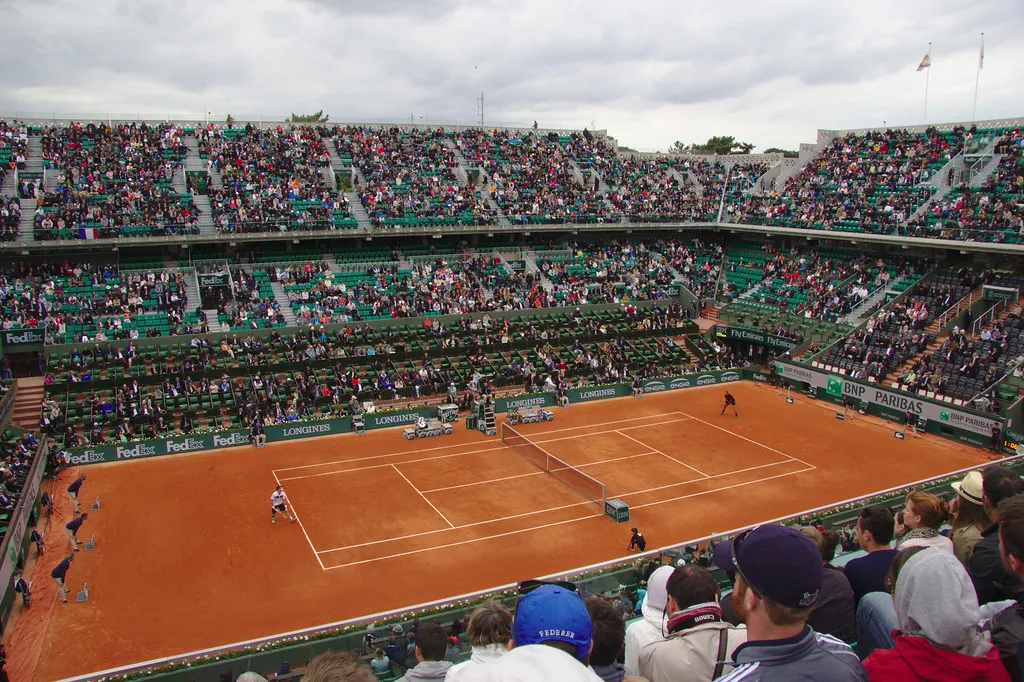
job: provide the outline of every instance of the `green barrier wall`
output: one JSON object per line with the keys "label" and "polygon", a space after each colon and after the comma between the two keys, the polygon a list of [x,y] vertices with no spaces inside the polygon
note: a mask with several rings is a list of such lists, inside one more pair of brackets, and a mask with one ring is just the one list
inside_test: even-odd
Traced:
{"label": "green barrier wall", "polygon": [[985,414],[958,406],[871,383],[854,380],[806,366],[785,362],[776,362],[777,373],[784,379],[805,385],[817,398],[841,405],[845,396],[852,399],[869,414],[902,423],[908,410],[926,423],[924,431],[978,447],[988,447],[990,440],[992,427],[997,424],[1003,427],[1003,421],[994,415]]}

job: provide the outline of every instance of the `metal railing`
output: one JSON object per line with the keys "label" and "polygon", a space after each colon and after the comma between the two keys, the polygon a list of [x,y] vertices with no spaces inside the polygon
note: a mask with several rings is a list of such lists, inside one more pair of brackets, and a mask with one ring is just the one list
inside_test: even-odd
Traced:
{"label": "metal railing", "polygon": [[937,318],[938,328],[940,331],[946,326],[955,318],[970,308],[973,304],[982,294],[972,291],[960,300],[952,305]]}
{"label": "metal railing", "polygon": [[989,325],[1005,308],[1005,299],[1001,299],[987,310],[979,315],[972,324],[971,331],[972,335],[977,336],[983,328]]}

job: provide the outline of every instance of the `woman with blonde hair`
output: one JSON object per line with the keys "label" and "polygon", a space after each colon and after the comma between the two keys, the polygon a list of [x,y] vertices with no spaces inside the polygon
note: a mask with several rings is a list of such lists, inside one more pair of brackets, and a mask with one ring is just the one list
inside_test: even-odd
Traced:
{"label": "woman with blonde hair", "polygon": [[983,478],[980,471],[970,471],[962,481],[954,482],[951,486],[957,493],[950,506],[950,511],[953,516],[951,537],[955,556],[966,568],[976,545],[982,537],[982,531],[992,523],[983,505]]}
{"label": "woman with blonde hair", "polygon": [[939,527],[949,519],[949,505],[942,499],[932,494],[919,491],[914,491],[907,495],[903,515],[904,524],[908,530],[897,542],[896,549],[901,550],[916,546],[933,547],[953,553],[953,544],[950,539],[939,534]]}

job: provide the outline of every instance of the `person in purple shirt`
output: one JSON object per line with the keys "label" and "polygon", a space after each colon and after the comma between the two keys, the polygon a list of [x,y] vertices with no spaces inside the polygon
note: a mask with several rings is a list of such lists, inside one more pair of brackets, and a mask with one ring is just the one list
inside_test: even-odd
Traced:
{"label": "person in purple shirt", "polygon": [[74,555],[69,553],[51,572],[51,576],[58,585],[58,593],[60,598],[63,603],[68,603],[66,596],[69,590],[66,587],[65,579]]}
{"label": "person in purple shirt", "polygon": [[85,474],[82,474],[77,478],[68,486],[67,490],[73,500],[74,510],[76,514],[79,512],[79,506],[78,497],[81,486],[86,477]]}
{"label": "person in purple shirt", "polygon": [[845,566],[846,575],[853,589],[856,602],[859,602],[864,595],[871,592],[887,592],[884,581],[893,560],[898,552],[890,547],[894,532],[894,517],[889,509],[880,505],[873,505],[861,509],[857,526],[857,537],[860,547],[869,553],[865,556],[850,560]]}
{"label": "person in purple shirt", "polygon": [[70,521],[65,527],[72,544],[73,551],[76,552],[80,551],[78,547],[79,543],[77,537],[77,533],[83,522],[88,517],[88,513],[83,513]]}

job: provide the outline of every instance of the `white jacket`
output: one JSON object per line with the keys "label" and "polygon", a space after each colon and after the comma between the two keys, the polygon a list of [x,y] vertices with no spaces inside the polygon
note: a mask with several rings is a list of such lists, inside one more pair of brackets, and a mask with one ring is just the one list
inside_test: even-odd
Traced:
{"label": "white jacket", "polygon": [[625,640],[625,675],[640,675],[639,668],[639,662],[640,652],[649,644],[664,640],[666,631],[665,619],[662,615],[655,619],[645,614],[643,618],[630,624],[626,629]]}
{"label": "white jacket", "polygon": [[[500,663],[496,665],[474,665],[467,669],[464,675],[458,678],[464,682],[603,682],[590,668],[571,656],[557,649],[541,644],[517,647],[501,658]],[[452,679],[450,670],[446,682]]]}
{"label": "white jacket", "polygon": [[488,644],[490,645],[472,647],[470,659],[454,666],[449,670],[445,678],[447,682],[469,679],[470,669],[483,665],[489,665],[501,659],[509,650],[507,646],[502,644]]}

